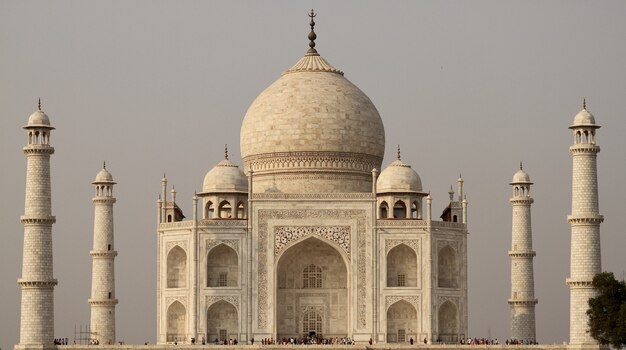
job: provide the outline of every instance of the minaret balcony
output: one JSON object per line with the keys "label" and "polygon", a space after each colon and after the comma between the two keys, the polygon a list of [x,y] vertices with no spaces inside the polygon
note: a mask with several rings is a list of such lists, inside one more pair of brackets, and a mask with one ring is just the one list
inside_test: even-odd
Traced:
{"label": "minaret balcony", "polygon": [[31,144],[29,145],[24,147],[23,150],[24,154],[54,154],[55,150],[53,146],[42,144]]}
{"label": "minaret balcony", "polygon": [[601,215],[593,213],[589,213],[588,215],[568,215],[567,219],[569,223],[575,225],[575,224],[586,225],[593,225],[603,223],[604,219],[603,215]]}
{"label": "minaret balcony", "polygon": [[508,254],[511,257],[534,257],[536,256],[536,252],[534,251],[509,251]]}
{"label": "minaret balcony", "polygon": [[55,216],[44,215],[40,216],[30,216],[22,215],[20,218],[22,224],[26,225],[29,224],[53,224],[57,221]]}
{"label": "minaret balcony", "polygon": [[534,298],[536,299],[509,299],[508,302],[510,305],[515,306],[533,306],[537,304],[538,303],[538,299]]}
{"label": "minaret balcony", "polygon": [[113,258],[117,256],[118,254],[118,252],[113,250],[111,251],[93,251],[94,250],[90,251],[90,253],[91,256],[97,258]]}
{"label": "minaret balcony", "polygon": [[22,278],[18,279],[18,285],[19,285],[23,288],[44,288],[48,287],[51,288],[57,285],[58,283],[57,279],[39,280],[30,280]]}
{"label": "minaret balcony", "polygon": [[594,144],[576,144],[569,147],[569,149],[570,153],[575,154],[585,153],[590,154],[596,154],[600,152],[600,147]]}
{"label": "minaret balcony", "polygon": [[115,306],[117,303],[118,305],[118,299],[89,299],[88,302],[90,305],[95,306]]}
{"label": "minaret balcony", "polygon": [[567,278],[566,280],[566,284],[571,287],[590,288],[592,288],[592,281],[590,280],[576,280],[571,278]]}

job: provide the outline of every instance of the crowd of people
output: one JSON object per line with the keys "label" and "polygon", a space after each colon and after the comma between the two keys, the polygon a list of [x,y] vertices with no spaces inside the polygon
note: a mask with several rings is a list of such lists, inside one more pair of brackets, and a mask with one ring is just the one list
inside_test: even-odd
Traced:
{"label": "crowd of people", "polygon": [[54,345],[68,345],[68,338],[55,338],[54,341]]}

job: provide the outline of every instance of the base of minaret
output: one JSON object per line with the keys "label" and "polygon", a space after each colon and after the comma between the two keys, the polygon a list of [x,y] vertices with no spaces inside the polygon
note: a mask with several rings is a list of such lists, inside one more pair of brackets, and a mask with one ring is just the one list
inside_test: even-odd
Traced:
{"label": "base of minaret", "polygon": [[92,338],[98,340],[100,345],[112,345],[116,343],[115,324],[115,307],[118,303],[118,299],[89,299],[89,303],[91,307],[91,315],[90,330]]}
{"label": "base of minaret", "polygon": [[537,299],[530,299],[524,300],[518,299],[514,300],[510,299],[509,302],[511,309],[511,338],[517,340],[528,342],[535,342],[536,340],[535,305],[538,303]]}

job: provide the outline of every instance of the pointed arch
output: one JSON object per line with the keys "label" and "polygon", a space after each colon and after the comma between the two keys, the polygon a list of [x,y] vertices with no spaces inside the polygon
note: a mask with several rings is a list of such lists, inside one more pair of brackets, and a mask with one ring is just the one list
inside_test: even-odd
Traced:
{"label": "pointed arch", "polygon": [[393,218],[407,218],[407,213],[405,201],[399,200],[394,203],[393,212]]}
{"label": "pointed arch", "polygon": [[245,206],[242,200],[237,205],[237,218],[240,219],[245,219],[246,217],[246,213]]}
{"label": "pointed arch", "polygon": [[176,245],[169,252],[167,258],[167,288],[186,288],[187,270],[187,254],[180,246]]}
{"label": "pointed arch", "polygon": [[207,257],[207,287],[236,287],[239,283],[239,259],[236,251],[231,247],[225,244],[220,244],[209,250]]}
{"label": "pointed arch", "polygon": [[379,211],[379,217],[382,219],[388,218],[389,214],[389,207],[386,201],[384,201],[380,204]]}
{"label": "pointed arch", "polygon": [[421,213],[420,213],[418,201],[413,201],[411,204],[411,218],[416,219],[421,219]]}
{"label": "pointed arch", "polygon": [[390,306],[387,311],[387,341],[390,343],[403,343],[407,342],[410,336],[417,332],[418,326],[418,322],[417,311],[413,305],[404,300],[399,300]]}
{"label": "pointed arch", "polygon": [[[352,308],[349,304],[349,284],[347,262],[342,250],[321,237],[311,236],[288,247],[277,258],[275,279],[276,287],[275,302],[276,308],[276,319],[281,320],[276,326],[277,337],[280,339],[289,337],[300,338],[310,332],[327,337],[346,337],[349,333],[349,316]],[[310,287],[316,287],[313,291]]]}
{"label": "pointed arch", "polygon": [[167,325],[166,342],[181,342],[187,340],[187,323],[186,310],[183,304],[178,301],[174,301],[168,308],[167,313]]}
{"label": "pointed arch", "polygon": [[454,343],[458,342],[458,310],[455,304],[448,300],[441,304],[438,311],[438,323],[439,337],[443,342],[448,343]]}
{"label": "pointed arch", "polygon": [[207,319],[207,338],[209,342],[215,339],[222,341],[232,339],[238,339],[238,312],[236,307],[232,304],[223,300],[219,300],[208,307],[206,315]]}
{"label": "pointed arch", "polygon": [[215,218],[215,207],[212,201],[207,201],[205,205],[204,216],[205,219],[211,219]]}
{"label": "pointed arch", "polygon": [[218,214],[219,218],[232,218],[232,209],[231,204],[228,200],[223,200],[219,205],[218,210]]}
{"label": "pointed arch", "polygon": [[459,274],[458,260],[456,251],[448,244],[439,250],[438,255],[438,287],[443,288],[458,288]]}
{"label": "pointed arch", "polygon": [[417,282],[418,269],[417,264],[417,255],[414,250],[405,244],[399,244],[390,250],[387,254],[386,267],[387,265],[387,287],[417,287]]}

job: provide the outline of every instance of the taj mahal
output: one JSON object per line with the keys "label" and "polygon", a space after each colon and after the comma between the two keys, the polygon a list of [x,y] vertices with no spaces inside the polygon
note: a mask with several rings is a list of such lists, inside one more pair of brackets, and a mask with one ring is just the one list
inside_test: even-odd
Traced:
{"label": "taj mahal", "polygon": [[[171,344],[211,343],[235,339],[240,344],[259,344],[261,339],[316,338],[349,338],[358,344],[457,343],[468,337],[468,283],[467,244],[469,229],[468,201],[460,174],[450,174],[458,186],[450,189],[445,208],[433,208],[429,188],[424,188],[419,174],[402,159],[400,145],[395,160],[384,162],[385,130],[381,116],[368,96],[321,56],[316,49],[315,14],[310,12],[309,50],[251,103],[243,119],[240,135],[241,163],[225,149],[224,159],[204,175],[202,190],[193,196],[193,212],[185,214],[177,203],[176,192],[164,174],[156,210],[157,270],[156,303],[157,314],[156,349]],[[50,137],[55,127],[39,105],[26,124],[27,144],[24,148],[27,163],[22,274],[18,282],[22,292],[20,340],[15,349],[53,348],[54,330],[53,292],[57,282],[53,275],[52,227],[55,222],[51,204],[50,161],[54,151]],[[596,142],[597,123],[585,104],[569,126],[574,139],[570,151],[573,159],[572,213],[567,219],[571,226],[571,271],[567,282],[571,296],[569,347],[599,348],[586,331],[587,300],[595,294],[590,282],[600,270],[600,225],[604,219],[598,212],[596,156],[600,149]],[[92,255],[91,330],[99,346],[115,346],[117,296],[115,291],[114,178],[104,165],[93,182],[95,212]],[[511,279],[511,338],[536,341],[534,279],[531,216],[531,180],[521,164],[510,183],[512,212]]]}

